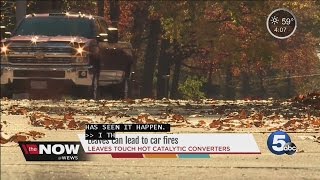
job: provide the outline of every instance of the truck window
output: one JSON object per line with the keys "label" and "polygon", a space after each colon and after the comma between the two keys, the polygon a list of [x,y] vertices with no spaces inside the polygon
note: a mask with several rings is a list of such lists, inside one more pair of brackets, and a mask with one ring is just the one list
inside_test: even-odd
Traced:
{"label": "truck window", "polygon": [[15,32],[14,35],[34,35],[57,36],[59,35],[64,36],[79,36],[88,38],[92,38],[94,33],[93,34],[94,29],[92,27],[92,23],[89,19],[79,18],[54,17],[47,17],[43,18],[39,17],[40,18],[27,18],[23,20]]}
{"label": "truck window", "polygon": [[106,33],[102,30],[102,28],[99,21],[96,19],[95,21],[95,25],[98,31],[98,34],[102,33]]}
{"label": "truck window", "polygon": [[105,23],[107,22],[102,19],[99,19],[99,23],[102,31],[102,33],[107,33],[108,27],[107,23]]}

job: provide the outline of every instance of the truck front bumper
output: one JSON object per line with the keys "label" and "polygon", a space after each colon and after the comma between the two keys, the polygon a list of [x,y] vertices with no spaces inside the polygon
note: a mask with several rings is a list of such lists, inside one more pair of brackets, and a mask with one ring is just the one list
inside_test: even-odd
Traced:
{"label": "truck front bumper", "polygon": [[37,79],[70,80],[76,85],[84,85],[88,86],[92,85],[93,73],[93,67],[88,65],[66,66],[60,67],[54,66],[56,67],[48,66],[23,66],[1,65],[1,85],[5,85],[11,83],[15,80],[24,80]]}

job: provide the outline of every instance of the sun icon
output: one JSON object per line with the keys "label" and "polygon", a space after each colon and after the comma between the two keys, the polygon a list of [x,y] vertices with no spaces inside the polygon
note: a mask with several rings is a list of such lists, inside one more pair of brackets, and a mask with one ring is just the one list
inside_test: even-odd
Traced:
{"label": "sun icon", "polygon": [[276,25],[274,24],[278,24],[279,20],[278,17],[274,16],[270,18],[272,19],[270,20],[272,24]]}

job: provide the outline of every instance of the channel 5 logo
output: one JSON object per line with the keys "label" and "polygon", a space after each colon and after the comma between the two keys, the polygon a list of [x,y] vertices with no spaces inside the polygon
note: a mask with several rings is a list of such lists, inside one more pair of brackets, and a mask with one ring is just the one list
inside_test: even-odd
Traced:
{"label": "channel 5 logo", "polygon": [[286,132],[280,131],[276,131],[269,135],[267,142],[267,145],[269,149],[272,153],[277,155],[281,155],[285,154],[292,155],[297,151],[297,149],[296,145],[292,142],[290,137]]}

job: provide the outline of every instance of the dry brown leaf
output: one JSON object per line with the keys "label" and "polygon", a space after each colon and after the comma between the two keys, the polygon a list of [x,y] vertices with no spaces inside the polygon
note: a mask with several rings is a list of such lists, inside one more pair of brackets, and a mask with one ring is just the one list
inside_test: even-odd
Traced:
{"label": "dry brown leaf", "polygon": [[198,121],[199,122],[195,125],[198,127],[205,127],[206,126],[206,122],[203,120],[202,120]]}
{"label": "dry brown leaf", "polygon": [[140,121],[136,118],[131,118],[127,120],[126,121],[126,122],[130,121],[130,122],[138,124],[139,122]]}
{"label": "dry brown leaf", "polygon": [[311,124],[314,126],[320,127],[320,119],[315,120],[311,121]]}
{"label": "dry brown leaf", "polygon": [[297,121],[295,120],[290,120],[286,122],[283,126],[284,128],[288,128],[289,127]]}
{"label": "dry brown leaf", "polygon": [[247,118],[247,114],[245,110],[242,110],[240,114],[239,115],[239,119],[246,119]]}
{"label": "dry brown leaf", "polygon": [[140,113],[137,118],[137,119],[142,120],[143,119],[147,119],[149,115],[150,114],[144,113]]}
{"label": "dry brown leaf", "polygon": [[1,136],[1,144],[5,144],[10,142],[14,142],[17,143],[21,141],[27,141],[31,139],[31,137],[34,141],[35,140],[39,138],[42,138],[45,134],[40,132],[34,131],[31,131],[27,132],[19,132],[11,136],[3,137],[2,133]]}
{"label": "dry brown leaf", "polygon": [[18,108],[17,113],[21,115],[26,115],[27,114],[27,110],[25,109],[19,109]]}
{"label": "dry brown leaf", "polygon": [[42,138],[45,134],[40,132],[34,131],[28,131],[30,132],[25,134],[27,134],[32,137],[33,137],[34,140],[38,138]]}
{"label": "dry brown leaf", "polygon": [[218,128],[222,126],[223,124],[221,121],[213,120],[209,125],[210,128]]}
{"label": "dry brown leaf", "polygon": [[51,126],[53,123],[52,119],[46,118],[45,119],[43,123],[44,126],[47,127]]}
{"label": "dry brown leaf", "polygon": [[147,124],[159,124],[160,122],[156,120],[148,119],[146,119],[145,122]]}
{"label": "dry brown leaf", "polygon": [[[257,120],[262,121],[264,114],[260,112],[258,113],[256,113],[252,115],[252,119],[255,120]],[[274,118],[278,118],[279,117],[275,115]]]}
{"label": "dry brown leaf", "polygon": [[80,121],[78,124],[79,127],[78,128],[79,130],[83,130],[86,129],[86,124],[89,124],[89,122],[85,121]]}
{"label": "dry brown leaf", "polygon": [[135,100],[129,99],[125,99],[124,101],[129,104],[135,104]]}
{"label": "dry brown leaf", "polygon": [[21,141],[26,141],[28,138],[28,136],[19,134],[15,134],[17,135],[12,136],[10,140],[11,141],[15,142],[16,143],[20,142]]}
{"label": "dry brown leaf", "polygon": [[254,126],[257,127],[262,127],[263,125],[262,121],[260,120],[257,120],[253,121]]}
{"label": "dry brown leaf", "polygon": [[70,120],[67,126],[69,130],[70,129],[77,129],[77,122],[76,124],[75,120]]}
{"label": "dry brown leaf", "polygon": [[64,124],[65,123],[61,120],[58,120],[54,121],[53,127],[54,125],[55,129],[65,129]]}
{"label": "dry brown leaf", "polygon": [[66,113],[68,114],[64,114],[64,120],[67,121],[74,120],[73,114],[71,113]]}
{"label": "dry brown leaf", "polygon": [[224,127],[220,126],[216,129],[218,130],[222,130],[223,128]]}
{"label": "dry brown leaf", "polygon": [[185,120],[185,119],[182,115],[178,114],[174,114],[172,117],[173,120],[177,122],[184,122]]}

